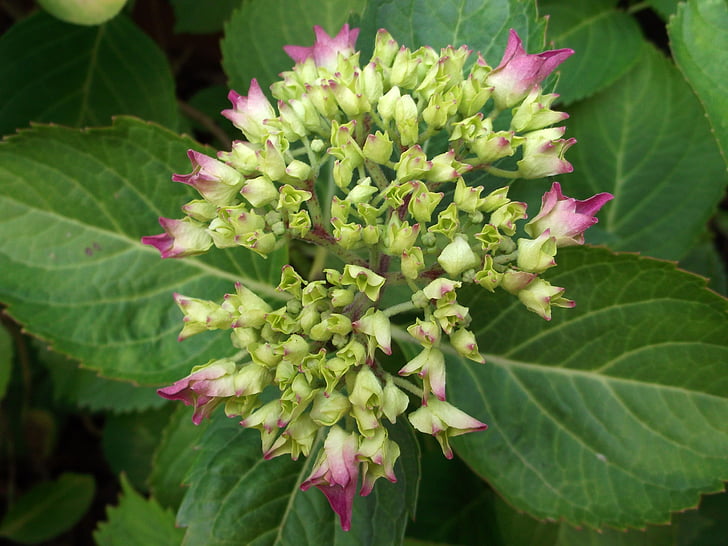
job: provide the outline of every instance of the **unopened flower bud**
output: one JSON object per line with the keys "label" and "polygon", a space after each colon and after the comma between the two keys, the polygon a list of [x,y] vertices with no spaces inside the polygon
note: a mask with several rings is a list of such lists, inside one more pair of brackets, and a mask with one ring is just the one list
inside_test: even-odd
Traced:
{"label": "unopened flower bud", "polygon": [[518,252],[517,265],[522,270],[534,273],[540,273],[556,264],[554,257],[557,251],[556,238],[550,235],[550,230],[546,229],[540,236],[532,240],[521,237],[518,241]]}
{"label": "unopened flower bud", "polygon": [[480,258],[475,254],[464,236],[456,236],[442,251],[437,259],[438,262],[449,275],[454,277],[466,270],[480,265]]}

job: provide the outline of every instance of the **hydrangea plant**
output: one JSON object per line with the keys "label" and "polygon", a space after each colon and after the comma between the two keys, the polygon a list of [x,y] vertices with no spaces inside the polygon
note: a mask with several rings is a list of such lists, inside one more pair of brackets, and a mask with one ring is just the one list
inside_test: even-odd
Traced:
{"label": "hydrangea plant", "polygon": [[[583,232],[598,220],[595,215],[613,196],[603,192],[583,201],[564,196],[557,181],[543,197],[541,209],[527,224],[526,204],[508,198],[509,180],[541,178],[573,171],[564,154],[576,139],[564,139],[565,127],[552,127],[569,116],[550,107],[558,95],[544,92],[541,84],[573,51],[567,48],[529,55],[513,29],[501,62],[494,68],[466,46],[410,50],[381,28],[370,61],[362,63],[355,45],[359,30],[345,25],[334,38],[316,25],[314,46],[286,46],[295,66],[270,87],[275,107],[254,78],[246,96],[230,91],[231,108],[222,112],[244,136],[214,158],[190,149],[191,172],[171,179],[194,187],[201,197],[183,206],[184,219],[159,218],[165,233],[142,238],[165,258],[182,258],[229,246],[265,256],[281,246],[299,242],[314,245],[337,257],[340,265],[313,272],[318,278],[306,278],[290,264],[283,267],[278,288],[287,302],[276,309],[240,282],[220,303],[175,293],[175,300],[185,317],[179,340],[210,330],[227,329],[237,356],[215,359],[193,368],[188,376],[158,391],[161,396],[193,406],[196,425],[220,406],[243,426],[260,430],[263,458],[311,456],[316,436],[326,436],[312,471],[300,489],[316,486],[326,495],[344,530],[350,530],[354,498],[361,473],[360,495],[369,495],[377,479],[398,480],[393,469],[401,447],[389,437],[384,421],[394,423],[405,416],[417,431],[436,437],[446,458],[453,458],[450,437],[487,429],[487,425],[446,401],[446,350],[483,365],[468,307],[458,300],[458,289],[468,284],[511,293],[529,310],[550,321],[553,307],[574,307],[562,287],[553,286],[539,275],[555,265],[558,248],[584,243]],[[380,355],[392,355],[392,316],[407,313],[406,333],[421,347],[418,353],[393,374],[380,364]],[[471,182],[483,171],[501,178],[505,184],[487,189]],[[383,303],[383,293],[401,285],[408,297],[388,306]],[[331,196],[320,192],[322,173],[329,171],[337,189]],[[500,167],[507,158],[515,168]]]}

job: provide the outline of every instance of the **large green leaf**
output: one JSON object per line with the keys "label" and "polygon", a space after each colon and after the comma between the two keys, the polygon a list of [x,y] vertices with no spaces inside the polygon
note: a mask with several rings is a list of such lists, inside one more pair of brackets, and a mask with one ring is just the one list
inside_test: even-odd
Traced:
{"label": "large green leaf", "polygon": [[234,9],[241,5],[243,0],[217,0],[213,2],[201,2],[197,0],[170,0],[175,12],[175,24],[174,29],[176,33],[211,33],[221,31],[225,22],[230,16]]}
{"label": "large green leaf", "polygon": [[188,527],[185,543],[212,546],[227,544],[275,545],[324,544],[350,545],[359,544],[400,544],[408,515],[413,512],[419,475],[419,457],[416,441],[409,425],[403,422],[392,428],[391,435],[402,447],[402,456],[394,468],[399,480],[395,485],[380,479],[369,496],[355,498],[351,532],[342,531],[337,517],[331,510],[325,497],[318,490],[300,491],[299,485],[311,471],[316,453],[305,460],[294,462],[284,456],[268,461],[262,459],[257,431],[242,428],[237,422],[218,415],[214,420],[199,443],[200,454],[187,477],[190,486],[178,513],[178,524]]}
{"label": "large green leaf", "polygon": [[94,533],[94,541],[99,546],[178,546],[182,541],[184,534],[183,530],[176,528],[173,512],[163,509],[155,499],[147,499],[137,493],[123,474],[121,478],[122,492],[118,506],[107,508],[107,521],[101,522]]}
{"label": "large green leaf", "polygon": [[44,13],[40,12],[13,26],[0,40],[0,134],[8,134],[21,127],[27,127],[30,122],[52,122],[72,126],[107,125],[112,115],[131,114],[175,128],[179,122],[172,74],[164,55],[154,42],[128,19],[121,14],[102,26],[88,27],[64,23]]}
{"label": "large green leaf", "polygon": [[196,448],[210,421],[206,420],[199,425],[194,425],[191,420],[192,409],[183,405],[179,405],[163,431],[152,460],[152,471],[149,477],[150,490],[154,497],[165,507],[178,508],[186,491],[183,487],[184,479],[198,454]]}
{"label": "large green leaf", "polygon": [[725,160],[728,164],[728,4],[723,0],[691,0],[680,5],[676,16],[670,22],[668,28],[672,51],[677,64],[704,106]]}
{"label": "large green leaf", "polygon": [[539,13],[550,16],[548,27],[548,38],[559,48],[566,47],[574,49],[575,53],[561,67],[561,76],[558,83],[558,92],[562,102],[569,103],[591,95],[612,83],[627,72],[632,65],[639,59],[643,41],[638,24],[630,15],[616,9],[614,0],[594,0],[587,2],[566,2],[555,0],[539,1]]}
{"label": "large green leaf", "polygon": [[570,108],[569,133],[580,141],[567,154],[576,172],[564,179],[576,198],[607,190],[615,196],[600,215],[599,224],[591,230],[592,242],[605,242],[613,249],[643,252],[659,258],[681,259],[702,234],[705,224],[721,199],[726,181],[726,171],[700,105],[674,66],[652,47],[645,47],[638,63],[628,74],[606,90]]}
{"label": "large green leaf", "polygon": [[[438,50],[449,45],[459,46],[465,44],[475,51],[480,51],[489,63],[495,66],[501,59],[507,40],[510,27],[518,31],[527,49],[535,50],[543,46],[544,21],[537,19],[535,2],[519,0],[370,0],[362,21],[362,31],[365,36],[372,36],[380,28],[386,28],[398,42],[411,48],[428,45]],[[360,45],[366,55],[371,52],[373,45],[365,42]]]}
{"label": "large green leaf", "polygon": [[5,515],[0,523],[0,536],[24,544],[37,544],[48,540],[70,529],[77,523],[90,507],[95,492],[95,484],[92,476],[83,474],[64,473],[57,480],[40,483],[22,496],[17,501]]}
{"label": "large green leaf", "polygon": [[576,309],[556,311],[551,324],[526,311],[513,296],[476,291],[467,297],[481,349],[488,363],[480,365],[452,358],[448,376],[449,396],[456,405],[491,426],[486,432],[465,435],[455,443],[458,454],[479,474],[489,481],[511,505],[538,518],[551,518],[593,527],[636,527],[669,521],[670,512],[696,506],[701,493],[722,491],[728,471],[728,301],[705,288],[703,279],[678,270],[670,263],[628,255],[614,255],[605,249],[579,248],[559,252],[559,268],[549,277],[553,285],[567,287],[567,296],[576,300]]}
{"label": "large green leaf", "polygon": [[279,79],[278,74],[283,71],[292,69],[293,61],[282,49],[284,45],[297,45],[310,46],[314,43],[313,25],[319,25],[331,35],[335,35],[352,13],[362,11],[364,0],[329,0],[325,2],[307,2],[303,0],[278,0],[274,2],[254,0],[246,3],[235,12],[225,27],[222,43],[223,65],[230,87],[246,95],[251,78],[257,78],[262,88],[266,89],[270,84]]}
{"label": "large green leaf", "polygon": [[139,237],[160,232],[157,216],[180,217],[179,206],[194,196],[186,185],[169,182],[171,173],[190,171],[185,151],[197,144],[154,125],[129,118],[118,118],[112,128],[79,131],[58,127],[39,127],[25,131],[0,145],[0,276],[0,300],[9,304],[8,312],[31,333],[51,342],[55,349],[77,359],[106,376],[150,383],[167,382],[186,374],[191,367],[212,357],[228,356],[233,350],[226,335],[200,335],[179,344],[176,340],[182,318],[171,297],[174,290],[195,297],[219,299],[240,279],[264,297],[278,298],[273,286],[278,282],[285,251],[265,260],[242,248],[226,251],[214,251],[201,258],[162,261],[154,248],[141,244]]}

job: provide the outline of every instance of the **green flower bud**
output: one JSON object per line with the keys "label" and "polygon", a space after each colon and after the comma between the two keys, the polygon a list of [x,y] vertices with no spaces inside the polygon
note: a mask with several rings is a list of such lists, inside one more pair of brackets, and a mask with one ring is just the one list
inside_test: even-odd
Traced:
{"label": "green flower bud", "polygon": [[433,317],[437,320],[440,326],[445,333],[449,335],[456,326],[467,326],[470,321],[469,309],[468,308],[458,304],[454,301],[449,301],[443,300],[438,302],[438,306],[433,313]]}
{"label": "green flower bud", "polygon": [[507,195],[510,186],[507,186],[496,189],[485,197],[480,207],[485,212],[492,212],[501,207],[506,205],[511,202]]}
{"label": "green flower bud", "polygon": [[322,116],[327,119],[335,119],[339,111],[336,99],[328,85],[315,85],[306,84],[306,93],[302,96],[302,100],[309,100],[320,114]]}
{"label": "green flower bud", "polygon": [[431,161],[431,168],[424,176],[425,179],[432,182],[449,182],[457,179],[462,174],[472,169],[470,165],[459,162],[455,158],[455,153],[452,149],[447,152],[435,156]]}
{"label": "green flower bud", "polygon": [[365,314],[356,321],[351,324],[355,331],[363,333],[375,339],[378,346],[385,354],[391,355],[392,351],[391,346],[391,324],[389,318],[381,311],[374,308],[369,308]]}
{"label": "green flower bud", "polygon": [[361,236],[362,240],[366,245],[370,246],[374,246],[379,242],[380,238],[380,231],[379,226],[371,225],[367,225],[362,229]]}
{"label": "green flower bud", "polygon": [[294,213],[298,211],[302,203],[311,199],[312,197],[312,193],[308,191],[296,189],[288,184],[283,184],[279,190],[279,198],[277,206],[277,211],[282,209],[290,213]]}
{"label": "green flower bud", "polygon": [[275,311],[268,313],[265,318],[267,324],[271,327],[273,331],[287,334],[291,334],[297,330],[299,325],[297,321],[292,318],[288,313],[286,307],[283,307]]}
{"label": "green flower bud", "polygon": [[515,295],[528,286],[532,282],[537,279],[537,275],[533,273],[525,272],[512,269],[509,269],[504,272],[500,285],[503,289],[510,293]]}
{"label": "green flower bud", "polygon": [[379,298],[379,293],[386,280],[385,278],[361,266],[347,264],[344,268],[344,273],[341,280],[342,285],[355,285],[359,291],[364,293],[371,301],[375,301]]}
{"label": "green flower bud", "polygon": [[504,274],[494,269],[492,256],[486,254],[483,269],[476,273],[473,280],[482,287],[492,292],[500,283]]}
{"label": "green flower bud", "polygon": [[305,413],[296,417],[286,428],[267,451],[264,452],[264,459],[270,459],[285,454],[290,454],[292,460],[297,461],[300,455],[309,456],[314,441],[320,427]]}
{"label": "green flower bud", "polygon": [[511,130],[521,132],[537,130],[562,121],[568,118],[568,114],[551,110],[550,106],[559,95],[551,94],[542,95],[540,87],[534,87],[521,104],[514,109],[514,113],[511,122]]}
{"label": "green flower bud", "polygon": [[410,279],[414,280],[418,278],[420,273],[425,267],[425,263],[423,253],[421,247],[414,246],[409,249],[402,252],[401,261],[401,271],[404,277]]}
{"label": "green flower bud", "polygon": [[334,227],[333,231],[333,235],[339,246],[345,249],[350,249],[359,246],[361,238],[362,225],[355,223],[345,223],[338,218],[335,217],[331,219],[331,223]]}
{"label": "green flower bud", "polygon": [[400,388],[396,386],[392,378],[388,376],[385,383],[382,394],[381,407],[382,412],[391,423],[394,424],[398,416],[405,412],[409,404],[409,397]]}
{"label": "green flower bud", "polygon": [[352,338],[343,348],[336,352],[337,356],[343,359],[345,366],[349,368],[358,366],[364,363],[366,356],[366,347],[361,343]]}
{"label": "green flower bud", "polygon": [[322,392],[318,393],[314,400],[310,413],[311,419],[320,426],[333,426],[349,412],[351,405],[347,397],[338,391],[333,391],[327,396]]}
{"label": "green flower bud", "polygon": [[454,194],[453,201],[459,210],[468,213],[474,213],[479,209],[483,201],[480,196],[480,194],[483,190],[483,186],[471,187],[467,185],[462,178],[458,178]]}
{"label": "green flower bud", "polygon": [[481,242],[482,249],[486,252],[494,252],[499,248],[503,239],[502,235],[500,234],[495,226],[491,224],[486,224],[479,233],[475,234],[476,239]]}
{"label": "green flower bud", "polygon": [[418,114],[416,103],[410,95],[404,95],[399,98],[395,105],[394,112],[394,119],[397,130],[399,134],[399,142],[401,146],[411,146],[417,143],[419,137]]}
{"label": "green flower bud", "polygon": [[234,347],[245,351],[249,345],[258,341],[259,337],[257,329],[249,327],[240,327],[234,326],[231,335],[231,342]]}
{"label": "green flower bud", "polygon": [[241,417],[245,418],[259,405],[258,397],[255,395],[249,395],[251,396],[232,397],[226,400],[224,410],[227,417]]}
{"label": "green flower bud", "polygon": [[465,328],[461,328],[451,333],[449,337],[450,339],[450,343],[460,355],[464,357],[480,363],[484,363],[485,359],[478,351],[477,341],[473,333]]}
{"label": "green flower bud", "polygon": [[357,182],[356,186],[350,190],[345,200],[355,204],[361,203],[369,201],[372,195],[378,192],[378,188],[371,185],[371,177],[365,177]]}
{"label": "green flower bud", "polygon": [[356,82],[356,92],[364,96],[368,101],[370,105],[375,105],[381,97],[383,93],[383,78],[381,72],[378,67],[376,62],[369,62],[362,70]]}
{"label": "green flower bud", "polygon": [[493,87],[488,87],[478,78],[471,73],[468,78],[464,80],[461,86],[461,98],[458,105],[458,111],[464,116],[471,116],[479,112],[483,107],[489,98],[493,90]]}
{"label": "green flower bud", "polygon": [[218,216],[218,207],[205,200],[194,200],[181,207],[185,214],[197,221],[206,223]]}
{"label": "green flower bud", "polygon": [[430,300],[439,300],[449,297],[454,296],[456,289],[461,287],[462,283],[458,281],[451,280],[444,277],[439,277],[428,284],[423,290],[423,294]]}
{"label": "green flower bud", "polygon": [[507,235],[511,236],[515,234],[516,228],[515,221],[527,218],[526,210],[527,204],[520,202],[511,202],[498,208],[491,214],[490,223]]}
{"label": "green flower bud", "polygon": [[374,51],[372,57],[373,59],[377,59],[380,64],[385,67],[390,67],[399,49],[399,45],[385,29],[380,29],[376,35]]}
{"label": "green flower bud", "polygon": [[406,330],[424,347],[430,347],[439,344],[441,336],[441,330],[439,326],[435,321],[431,320],[422,321],[421,319],[417,318],[415,324],[410,325]]}
{"label": "green flower bud", "polygon": [[428,231],[432,233],[440,233],[444,235],[449,239],[453,239],[460,230],[460,225],[457,205],[452,202],[449,206],[438,214],[438,222],[428,228]]}
{"label": "green flower bud", "polygon": [[490,164],[500,159],[514,155],[516,149],[522,141],[521,137],[516,137],[512,132],[502,131],[490,133],[486,136],[479,137],[470,142],[470,149],[477,157],[480,162]]}
{"label": "green flower bud", "polygon": [[275,368],[282,358],[282,355],[277,346],[270,343],[260,343],[250,346],[248,349],[254,362],[262,366],[269,368]]}
{"label": "green flower bud", "polygon": [[289,214],[289,230],[295,235],[301,238],[305,237],[307,233],[311,230],[312,224],[310,217],[307,211],[304,210]]}
{"label": "green flower bud", "polygon": [[285,170],[285,174],[280,181],[289,182],[295,185],[299,185],[310,178],[312,171],[312,169],[310,165],[299,160],[293,159],[287,166]]}
{"label": "green flower bud", "polygon": [[415,243],[419,234],[420,228],[420,224],[415,224],[411,227],[408,222],[401,222],[396,215],[391,217],[384,234],[384,252],[393,256],[399,256],[406,250],[411,249]]}
{"label": "green flower bud", "polygon": [[475,254],[464,236],[460,235],[455,237],[452,242],[445,247],[436,260],[450,276],[457,276],[464,271],[480,265],[480,258]]}
{"label": "green flower bud", "polygon": [[304,306],[308,306],[317,302],[328,298],[328,293],[325,281],[319,280],[308,283],[303,289],[301,301]]}
{"label": "green flower bud", "polygon": [[540,273],[557,264],[554,258],[557,251],[556,238],[550,236],[550,230],[546,229],[540,236],[533,240],[522,238],[518,239],[518,252],[517,265],[522,270],[534,273]]}
{"label": "green flower bud", "polygon": [[353,290],[349,289],[341,288],[335,288],[330,291],[330,300],[333,307],[340,308],[344,307],[352,303],[354,298],[354,294]]}
{"label": "green flower bud", "polygon": [[562,297],[565,290],[564,288],[552,286],[546,281],[540,278],[536,278],[522,290],[518,292],[519,300],[525,305],[527,309],[536,313],[546,320],[551,320],[551,306],[570,308],[575,306],[575,302]]}
{"label": "green flower bud", "polygon": [[430,170],[433,165],[427,160],[427,156],[418,144],[409,148],[401,154],[400,159],[395,165],[397,182],[412,180],[419,178]]}
{"label": "green flower bud", "polygon": [[288,143],[280,134],[276,137],[272,136],[266,140],[264,149],[257,151],[259,170],[271,180],[278,180],[285,176],[286,163],[282,152],[288,149]]}
{"label": "green flower bud", "polygon": [[382,96],[377,106],[377,110],[385,124],[389,123],[394,118],[395,112],[395,106],[401,97],[400,90],[398,86],[393,86],[389,91]]}
{"label": "green flower bud", "polygon": [[281,269],[281,279],[277,287],[277,290],[285,292],[291,295],[296,299],[300,299],[302,294],[302,286],[308,283],[295,271],[295,270],[292,266],[287,264]]}
{"label": "green flower bud", "polygon": [[422,59],[416,56],[407,48],[402,46],[397,53],[393,61],[390,76],[390,80],[391,84],[399,87],[412,89],[416,87],[418,83],[418,69]]}
{"label": "green flower bud", "polygon": [[448,91],[444,93],[435,93],[430,96],[427,106],[423,110],[422,115],[423,119],[430,129],[437,130],[443,128],[451,117],[457,112],[458,106],[458,99],[455,93]]}
{"label": "green flower bud", "polygon": [[445,360],[444,355],[441,350],[435,347],[426,347],[403,367],[398,371],[399,375],[405,376],[416,374],[423,379],[425,393],[432,392],[439,400],[444,400],[446,395],[446,383]]}
{"label": "green flower bud", "polygon": [[252,362],[241,367],[234,376],[235,391],[237,396],[243,396],[257,394],[263,391],[272,382],[273,376],[273,372],[268,368]]}
{"label": "green flower bud", "polygon": [[246,180],[245,184],[240,192],[253,207],[262,207],[276,200],[279,194],[277,188],[267,176],[262,176],[255,178]]}
{"label": "green flower bud", "polygon": [[385,165],[389,163],[393,149],[393,143],[387,133],[383,133],[380,131],[376,131],[375,134],[369,134],[366,139],[363,149],[363,153],[365,158],[379,164]]}
{"label": "green flower bud", "polygon": [[174,299],[180,309],[184,314],[183,320],[184,324],[183,329],[179,335],[177,340],[181,341],[198,333],[209,330],[213,330],[221,328],[226,329],[230,328],[233,322],[233,315],[229,308],[224,308],[215,302],[187,297],[175,292]]}
{"label": "green flower bud", "polygon": [[413,195],[409,202],[408,207],[409,212],[414,216],[417,221],[425,223],[430,221],[433,212],[444,196],[443,192],[429,192],[426,185],[420,181],[415,180],[408,182],[413,188]]}
{"label": "green flower bud", "polygon": [[341,83],[331,80],[329,85],[338,104],[347,117],[352,118],[371,110],[371,106],[366,96],[361,93],[356,93],[347,86]]}
{"label": "green flower bud", "polygon": [[269,305],[252,291],[245,287],[241,282],[235,284],[236,294],[226,294],[224,303],[222,305],[226,310],[230,310],[237,319],[233,327],[254,328],[260,328],[265,321],[265,315],[273,309]]}

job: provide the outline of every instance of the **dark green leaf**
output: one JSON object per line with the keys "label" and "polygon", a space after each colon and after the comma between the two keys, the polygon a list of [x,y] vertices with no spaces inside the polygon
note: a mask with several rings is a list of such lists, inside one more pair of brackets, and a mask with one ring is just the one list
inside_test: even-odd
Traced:
{"label": "dark green leaf", "polygon": [[251,78],[257,78],[263,90],[279,78],[278,73],[292,68],[293,62],[282,49],[284,45],[298,45],[309,46],[314,44],[313,25],[319,25],[331,35],[336,35],[352,13],[360,12],[364,4],[363,0],[332,0],[312,3],[301,0],[277,0],[276,2],[254,1],[248,2],[235,12],[225,27],[225,35],[221,45],[223,56],[223,67],[227,75],[230,87],[246,96]]}
{"label": "dark green leaf", "polygon": [[355,497],[351,531],[343,532],[324,495],[316,489],[300,492],[299,485],[312,470],[315,453],[304,461],[294,462],[284,456],[265,462],[260,453],[260,443],[257,431],[243,428],[236,422],[217,415],[200,441],[199,454],[188,476],[189,488],[178,514],[178,524],[189,527],[185,539],[187,543],[211,546],[240,543],[257,545],[280,544],[295,546],[302,544],[397,544],[401,542],[408,514],[415,501],[418,478],[419,455],[411,428],[404,422],[392,428],[392,436],[401,444],[403,455],[394,468],[399,481],[395,485],[380,479],[369,497]]}
{"label": "dark green leaf", "polygon": [[452,358],[448,382],[450,397],[457,406],[491,426],[487,431],[456,438],[455,447],[467,463],[496,488],[509,504],[538,518],[551,518],[593,527],[641,527],[648,523],[668,523],[671,512],[696,506],[700,494],[723,490],[723,480],[728,479],[728,351],[728,301],[705,288],[703,279],[677,270],[673,264],[629,255],[614,255],[604,249],[578,248],[560,250],[558,271],[549,276],[553,285],[567,287],[566,295],[578,302],[575,309],[557,311],[551,324],[524,310],[512,296],[475,291],[468,300],[479,342],[488,363],[480,365]]}
{"label": "dark green leaf", "polygon": [[[449,45],[459,46],[465,44],[475,51],[480,51],[488,62],[493,66],[497,65],[503,55],[510,27],[518,31],[527,49],[535,50],[543,46],[544,22],[537,18],[535,2],[515,0],[397,0],[371,0],[368,5],[362,21],[362,33],[371,40],[379,28],[386,28],[400,44],[413,48],[428,45],[438,50]],[[365,53],[370,54],[373,43],[361,43]]]}
{"label": "dark green leaf", "polygon": [[150,490],[154,496],[162,505],[167,507],[178,508],[186,491],[183,487],[184,478],[198,454],[195,448],[210,422],[206,420],[196,426],[191,422],[192,409],[180,404],[174,413],[163,431],[152,461],[152,471],[149,478]]}
{"label": "dark green leaf", "polygon": [[217,32],[223,30],[223,24],[227,21],[234,9],[241,5],[243,0],[216,0],[212,2],[201,2],[197,0],[170,0],[175,12],[175,24],[174,29],[176,33],[191,33],[200,34]]}
{"label": "dark green leaf", "polygon": [[698,102],[675,68],[653,47],[645,47],[637,65],[615,84],[593,97],[570,107],[569,134],[579,141],[567,154],[575,169],[575,174],[565,178],[565,193],[579,198],[609,190],[615,197],[599,216],[599,223],[591,231],[592,241],[607,243],[612,249],[643,252],[659,258],[681,259],[703,233],[705,224],[722,197],[726,181],[725,169]]}
{"label": "dark green leaf", "polygon": [[72,528],[88,510],[94,495],[95,484],[92,476],[82,474],[64,473],[55,481],[38,484],[20,498],[5,515],[0,523],[0,536],[24,544],[36,544],[50,539]]}
{"label": "dark green leaf", "polygon": [[576,52],[560,68],[561,73],[557,90],[561,96],[559,100],[565,103],[569,103],[591,95],[609,85],[625,74],[639,59],[643,41],[639,26],[631,16],[616,9],[614,0],[593,0],[589,2],[566,2],[555,0],[539,1],[539,13],[550,16],[548,27],[548,38],[559,48],[571,48]]}
{"label": "dark green leaf", "polygon": [[79,408],[83,408],[93,411],[107,411],[118,413],[137,411],[142,411],[153,408],[157,408],[165,404],[166,400],[156,394],[156,390],[152,387],[141,387],[132,383],[104,378],[98,375],[95,371],[83,368],[76,362],[45,348],[38,348],[37,358],[46,368],[52,380],[53,394],[55,399],[68,402]]}
{"label": "dark green leaf", "polygon": [[160,442],[160,436],[169,420],[172,409],[171,404],[161,409],[129,414],[108,416],[105,422],[102,439],[102,445],[105,457],[114,474],[125,473],[132,484],[138,489],[143,491],[147,491],[147,480],[152,468],[152,456]]}
{"label": "dark green leaf", "polygon": [[691,250],[680,262],[680,267],[687,270],[705,277],[709,280],[708,287],[725,296],[728,295],[728,274],[725,261],[716,248],[712,235],[706,233],[699,243],[694,246]]}
{"label": "dark green leaf", "polygon": [[0,325],[0,401],[4,398],[11,375],[13,359],[13,348],[12,339],[7,329]]}
{"label": "dark green leaf", "polygon": [[211,252],[201,258],[162,260],[155,248],[140,243],[140,236],[162,232],[157,223],[157,216],[182,217],[179,206],[195,197],[186,185],[168,181],[173,172],[190,172],[185,149],[199,145],[152,124],[128,118],[117,118],[112,128],[79,131],[57,127],[37,127],[0,143],[0,244],[0,300],[9,303],[8,312],[31,333],[51,342],[56,350],[82,361],[85,366],[100,370],[104,376],[156,384],[185,376],[192,366],[233,352],[227,335],[202,334],[180,344],[176,340],[183,318],[171,299],[174,291],[200,298],[220,299],[239,279],[264,297],[280,298],[272,286],[278,282],[286,254],[284,249],[265,260],[242,248]]}
{"label": "dark green leaf", "polygon": [[680,0],[647,0],[647,4],[651,7],[665,20],[669,19],[672,14],[676,13],[678,5]]}
{"label": "dark green leaf", "polygon": [[107,508],[107,521],[100,523],[93,536],[96,544],[100,546],[177,546],[181,544],[184,535],[184,531],[175,527],[174,515],[171,511],[163,509],[154,498],[147,499],[136,492],[124,475],[121,476],[122,493],[118,506]]}
{"label": "dark green leaf", "polygon": [[135,115],[174,128],[178,127],[178,116],[173,79],[164,55],[152,40],[123,15],[97,27],[87,27],[64,23],[44,13],[40,12],[15,25],[0,40],[0,65],[2,69],[0,81],[0,134],[8,134],[21,127],[27,127],[30,122],[52,122],[77,127],[108,124],[112,115],[126,114]]}
{"label": "dark green leaf", "polygon": [[705,109],[724,158],[728,164],[728,93],[728,4],[723,0],[691,0],[680,5],[676,16],[670,22],[668,28],[672,51],[677,64],[702,103]]}

